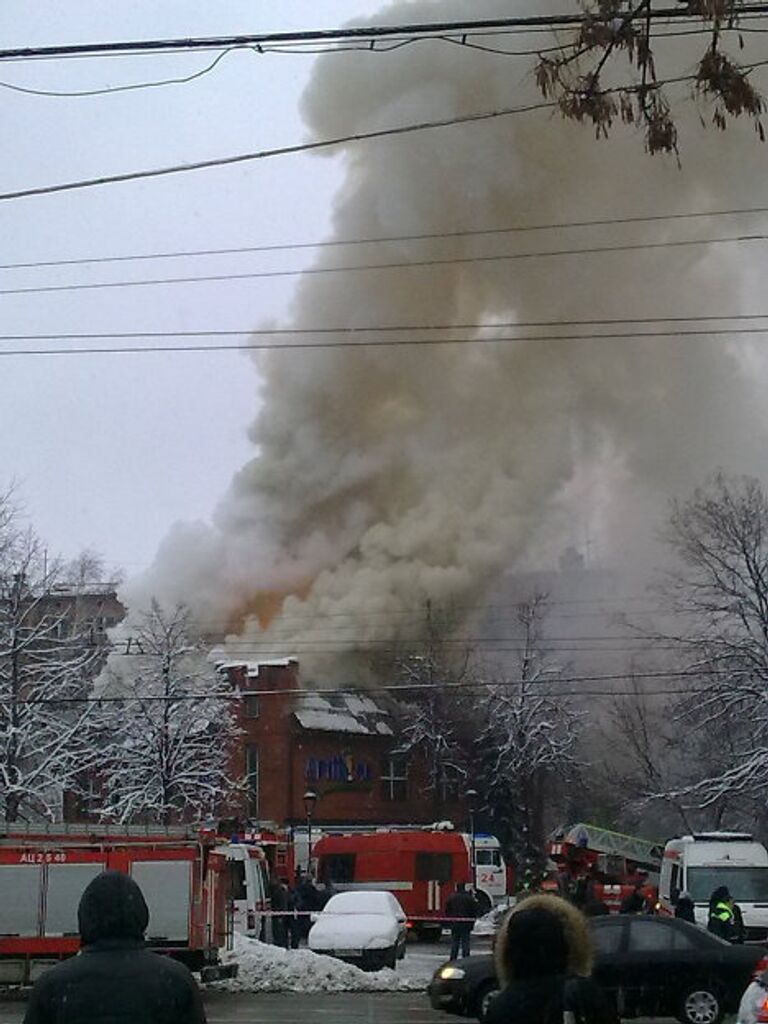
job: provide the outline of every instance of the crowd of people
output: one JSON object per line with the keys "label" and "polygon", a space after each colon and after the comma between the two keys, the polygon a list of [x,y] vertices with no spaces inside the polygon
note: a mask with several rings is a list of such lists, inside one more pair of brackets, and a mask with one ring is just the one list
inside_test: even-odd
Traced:
{"label": "crowd of people", "polygon": [[[47,971],[34,985],[24,1024],[100,1024],[114,1019],[115,1006],[120,1006],[121,1018],[139,1024],[205,1024],[205,1015],[197,985],[186,967],[147,950],[143,941],[150,914],[140,889],[130,877],[116,872],[105,872],[88,884],[77,911],[83,953]],[[619,1024],[614,1005],[591,979],[591,945],[586,914],[597,896],[587,888],[581,893],[583,906],[557,895],[526,892],[502,922],[495,946],[496,970],[503,989],[488,1007],[487,1024]],[[309,932],[312,912],[321,911],[333,893],[329,885],[318,886],[309,875],[298,873],[293,887],[283,878],[272,882],[273,941],[286,948],[297,948]],[[474,896],[461,882],[446,903],[452,938],[451,959],[469,955],[470,934],[479,909]],[[736,944],[745,940],[745,930],[740,911],[725,885],[714,889],[709,902],[708,931]],[[745,995],[740,1021],[755,1020],[746,1011],[768,992],[768,974],[756,980]],[[641,879],[622,903],[621,913],[645,913],[649,910]],[[676,916],[694,922],[694,904],[689,894],[682,891],[676,900]]]}
{"label": "crowd of people", "polygon": [[287,949],[298,949],[302,941],[306,941],[311,925],[311,914],[322,910],[333,894],[333,887],[327,882],[318,886],[310,875],[298,870],[293,887],[286,878],[274,878],[270,888],[270,896],[272,915],[272,937],[275,944]]}

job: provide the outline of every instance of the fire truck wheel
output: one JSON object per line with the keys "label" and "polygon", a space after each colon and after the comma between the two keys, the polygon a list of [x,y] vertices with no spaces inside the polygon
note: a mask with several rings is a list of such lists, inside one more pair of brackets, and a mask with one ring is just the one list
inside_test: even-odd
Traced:
{"label": "fire truck wheel", "polygon": [[707,982],[697,985],[693,985],[684,992],[680,1000],[678,1018],[683,1024],[719,1024],[724,1014],[721,998],[716,988]]}
{"label": "fire truck wheel", "polygon": [[480,1022],[485,1022],[490,1004],[499,991],[498,985],[496,981],[490,981],[478,988],[474,998],[473,1012]]}
{"label": "fire truck wheel", "polygon": [[442,928],[438,925],[416,925],[414,929],[417,941],[424,942],[436,943],[440,941],[442,933]]}

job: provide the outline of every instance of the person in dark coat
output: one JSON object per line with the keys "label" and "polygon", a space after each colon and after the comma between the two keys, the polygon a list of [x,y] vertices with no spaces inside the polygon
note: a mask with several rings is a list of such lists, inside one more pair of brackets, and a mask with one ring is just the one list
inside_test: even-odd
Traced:
{"label": "person in dark coat", "polygon": [[606,916],[610,914],[610,909],[604,901],[598,898],[593,891],[588,897],[586,902],[583,908],[583,912],[586,917],[591,917]]}
{"label": "person in dark coat", "polygon": [[642,889],[645,882],[637,880],[634,884],[632,891],[623,898],[620,905],[620,914],[628,914],[635,915],[644,913],[646,910],[646,900],[643,894]]}
{"label": "person in dark coat", "polygon": [[299,913],[300,934],[306,941],[311,925],[311,914],[319,909],[318,892],[311,877],[306,873],[297,881],[296,890],[296,909]]}
{"label": "person in dark coat", "polygon": [[679,893],[675,906],[674,916],[679,919],[695,924],[695,905],[693,900],[687,891],[683,891]]}
{"label": "person in dark coat", "polygon": [[298,905],[296,891],[290,887],[287,879],[280,879],[286,892],[286,904],[288,912],[287,922],[288,944],[290,949],[298,949],[300,944],[301,932],[301,928],[300,919],[297,915]]}
{"label": "person in dark coat", "polygon": [[455,920],[449,921],[452,942],[451,947],[450,960],[457,960],[460,950],[462,957],[468,957],[470,953],[471,932],[478,914],[478,905],[472,894],[466,891],[465,883],[459,882],[454,893],[448,897],[445,907],[445,917],[450,918],[461,918],[465,920]]}
{"label": "person in dark coat", "polygon": [[276,879],[271,883],[270,892],[271,909],[274,915],[272,920],[273,924],[273,938],[274,944],[288,949],[289,937],[288,893],[286,887],[280,879]]}
{"label": "person in dark coat", "polygon": [[592,953],[589,927],[583,914],[569,902],[553,895],[532,895],[510,912],[501,923],[495,948],[496,972],[503,989],[490,1003],[486,1018],[487,1024],[563,1024],[567,1013],[579,1024],[620,1024],[615,1009],[599,987],[589,977],[592,966]]}
{"label": "person in dark coat", "polygon": [[81,953],[46,971],[36,982],[32,990],[23,1024],[192,1024],[205,1024],[206,1018],[197,984],[188,969],[180,963],[145,949],[144,935],[149,919],[149,912],[140,888],[128,875],[110,870],[99,875],[88,884],[79,903],[78,922],[82,945]]}

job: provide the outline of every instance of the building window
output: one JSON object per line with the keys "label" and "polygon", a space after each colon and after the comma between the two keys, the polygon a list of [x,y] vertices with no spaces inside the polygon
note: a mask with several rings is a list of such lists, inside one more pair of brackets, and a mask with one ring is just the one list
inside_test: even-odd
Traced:
{"label": "building window", "polygon": [[392,801],[405,801],[408,797],[408,775],[407,762],[402,758],[391,757],[384,761],[381,774],[381,792],[383,800]]}
{"label": "building window", "polygon": [[247,719],[259,719],[259,697],[255,694],[245,694],[245,714]]}
{"label": "building window", "polygon": [[248,817],[253,818],[259,818],[259,767],[258,746],[249,743],[246,747],[246,777],[247,809]]}
{"label": "building window", "polygon": [[464,783],[464,775],[457,769],[451,766],[444,766],[441,776],[440,783],[440,795],[443,803],[454,803],[460,800]]}

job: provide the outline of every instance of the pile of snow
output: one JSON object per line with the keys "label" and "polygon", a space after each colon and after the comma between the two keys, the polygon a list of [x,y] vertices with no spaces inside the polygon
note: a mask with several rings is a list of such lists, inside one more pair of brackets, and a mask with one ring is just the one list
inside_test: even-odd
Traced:
{"label": "pile of snow", "polygon": [[397,970],[385,969],[375,972],[365,972],[356,966],[306,949],[288,950],[236,934],[234,951],[225,955],[224,960],[235,960],[239,965],[238,977],[219,983],[220,987],[237,992],[289,992],[405,991],[424,990],[441,959],[432,957],[427,960],[417,957],[412,965],[408,965],[409,955],[399,962]]}
{"label": "pile of snow", "polygon": [[496,934],[504,916],[514,903],[513,899],[503,901],[498,904],[489,912],[476,920],[473,929],[473,935],[478,936],[491,936]]}

